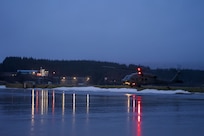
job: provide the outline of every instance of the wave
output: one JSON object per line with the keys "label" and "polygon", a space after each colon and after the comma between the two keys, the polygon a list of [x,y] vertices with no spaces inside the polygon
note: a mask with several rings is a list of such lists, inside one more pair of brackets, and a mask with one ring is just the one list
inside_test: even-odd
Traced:
{"label": "wave", "polygon": [[0,85],[0,89],[5,89],[7,87],[4,85]]}
{"label": "wave", "polygon": [[67,91],[73,91],[77,92],[79,91],[86,92],[84,91],[93,92],[103,92],[120,93],[124,93],[141,94],[190,94],[190,92],[183,90],[165,90],[149,89],[139,90],[131,88],[102,88],[90,86],[88,87],[62,87],[54,88],[54,90]]}
{"label": "wave", "polygon": [[190,92],[183,90],[163,90],[149,89],[143,89],[145,90],[141,90],[140,93],[147,93],[160,94],[190,94]]}

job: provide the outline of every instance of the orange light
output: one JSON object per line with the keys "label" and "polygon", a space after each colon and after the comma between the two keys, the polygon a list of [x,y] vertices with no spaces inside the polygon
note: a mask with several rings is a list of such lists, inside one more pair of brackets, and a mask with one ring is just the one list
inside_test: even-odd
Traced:
{"label": "orange light", "polygon": [[41,73],[37,73],[37,76],[42,76],[42,74]]}

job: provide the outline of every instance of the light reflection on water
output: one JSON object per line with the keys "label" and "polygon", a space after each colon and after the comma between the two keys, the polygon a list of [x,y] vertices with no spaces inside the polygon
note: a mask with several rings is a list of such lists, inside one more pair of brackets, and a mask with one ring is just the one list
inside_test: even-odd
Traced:
{"label": "light reflection on water", "polygon": [[[34,90],[34,88],[31,92],[31,118],[31,131],[34,131],[35,121],[35,115],[38,115],[40,110],[40,115],[47,115],[49,111],[49,106],[51,107],[51,111],[53,116],[55,115],[56,101],[56,94],[54,90],[50,91],[46,90]],[[135,129],[135,133],[137,136],[141,136],[141,120],[142,116],[141,112],[141,100],[142,102],[141,96],[131,95],[132,94],[128,95],[127,95],[126,99],[127,103],[127,111],[128,123],[132,122],[132,128],[130,128],[134,131]],[[76,132],[75,128],[76,122],[75,120],[76,116],[77,102],[76,97],[77,99],[77,95],[76,93],[70,94],[65,94],[65,92],[62,92],[61,95],[61,112],[62,122],[66,121],[65,120],[64,118],[66,110],[66,95],[70,95],[72,96],[71,100],[72,99],[72,127]],[[84,107],[86,107],[86,126],[88,126],[89,120],[89,115],[90,101],[91,95],[89,94],[85,94],[86,98],[84,98],[86,101],[86,103]],[[44,118],[41,118],[41,122],[43,125],[44,119]],[[128,119],[131,117],[132,119],[132,121]],[[82,96],[82,94],[79,95]],[[136,126],[136,130],[135,128]]]}
{"label": "light reflection on water", "polygon": [[184,135],[186,136],[195,135],[199,136],[204,134],[204,130],[202,128],[202,124],[204,124],[204,97],[201,95],[175,95],[171,96],[165,95],[151,96],[140,96],[133,94],[108,94],[98,95],[86,92],[82,93],[50,90],[36,90],[32,89],[31,91],[27,90],[12,90],[0,91],[0,129],[1,135],[19,135],[24,136],[47,135],[51,136],[60,135],[82,135],[86,136],[93,135],[100,136],[107,135],[116,136],[114,135],[135,136],[144,136],[151,135],[153,136],[164,135],[168,136],[173,135],[177,136]]}

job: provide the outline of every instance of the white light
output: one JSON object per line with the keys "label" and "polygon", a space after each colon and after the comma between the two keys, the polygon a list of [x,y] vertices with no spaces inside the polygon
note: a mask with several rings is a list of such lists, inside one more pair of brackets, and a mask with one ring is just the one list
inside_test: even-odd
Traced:
{"label": "white light", "polygon": [[62,96],[62,115],[64,115],[65,105],[65,95],[63,91]]}
{"label": "white light", "polygon": [[89,94],[87,94],[87,106],[86,104],[87,108],[87,113],[89,113]]}
{"label": "white light", "polygon": [[73,115],[75,115],[75,110],[76,106],[75,108],[76,104],[76,97],[74,92],[73,95]]}
{"label": "white light", "polygon": [[131,94],[124,94],[129,97],[133,95]]}

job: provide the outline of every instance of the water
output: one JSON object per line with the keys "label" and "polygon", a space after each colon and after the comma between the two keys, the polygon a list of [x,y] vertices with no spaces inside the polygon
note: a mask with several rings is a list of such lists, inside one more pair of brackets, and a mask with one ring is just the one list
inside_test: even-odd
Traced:
{"label": "water", "polygon": [[3,136],[59,136],[63,135],[70,136],[105,136],[154,136],[190,136],[194,135],[199,136],[204,136],[204,94],[192,94],[146,93],[135,93],[131,90],[126,92],[120,90],[118,91],[103,90],[85,89],[78,90],[72,89],[67,90],[65,89],[58,90],[26,89],[27,90],[19,89],[1,89],[0,90],[0,135]]}

